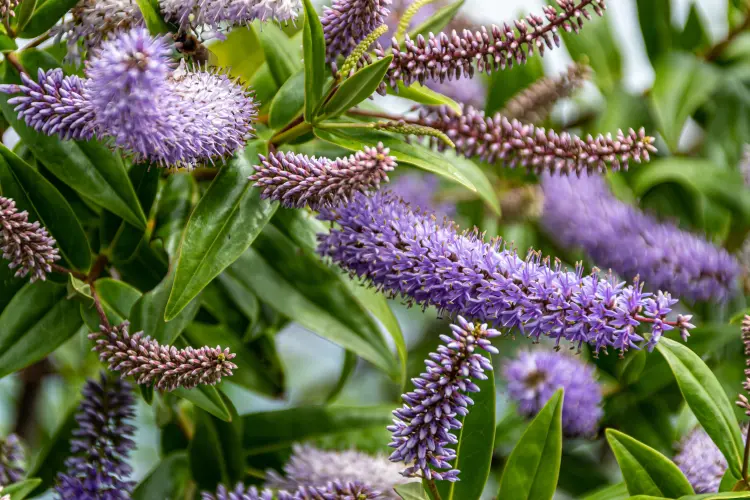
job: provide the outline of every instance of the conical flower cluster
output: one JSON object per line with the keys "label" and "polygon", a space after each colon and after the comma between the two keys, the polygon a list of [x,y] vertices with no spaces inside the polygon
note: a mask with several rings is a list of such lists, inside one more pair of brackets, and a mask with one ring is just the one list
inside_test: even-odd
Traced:
{"label": "conical flower cluster", "polygon": [[[690,483],[697,494],[719,492],[719,487],[728,467],[727,460],[703,428],[697,427],[681,440],[678,447],[679,451],[673,459]],[[747,434],[747,427],[743,427],[742,432],[744,438]]]}
{"label": "conical flower cluster", "polygon": [[325,8],[321,21],[323,28],[328,60],[332,63],[339,56],[347,57],[360,42],[377,28],[385,23],[390,11],[391,0],[333,0],[331,6]]}
{"label": "conical flower cluster", "polygon": [[28,211],[18,212],[15,201],[11,199],[0,196],[0,250],[3,258],[10,261],[9,267],[16,270],[15,277],[24,277],[30,274],[30,281],[45,280],[46,274],[52,271],[51,265],[61,258],[55,240],[39,222],[28,223]]}
{"label": "conical flower cluster", "polygon": [[212,29],[217,30],[236,25],[244,25],[256,20],[264,21],[271,20],[279,22],[295,21],[302,9],[302,0],[160,0],[159,5],[166,19],[183,27],[190,25],[197,27],[207,26]]}
{"label": "conical flower cluster", "polygon": [[255,182],[254,186],[262,189],[262,197],[279,201],[286,206],[296,208],[307,206],[316,209],[346,200],[355,194],[379,189],[381,182],[388,182],[387,172],[392,171],[396,165],[395,158],[389,155],[389,150],[380,143],[375,147],[368,147],[346,158],[339,158],[332,160],[291,153],[277,153],[267,156],[259,155],[261,162],[256,171],[249,179]]}
{"label": "conical flower cluster", "polygon": [[89,338],[95,342],[94,350],[98,352],[101,361],[108,364],[109,369],[121,372],[123,377],[133,376],[138,384],[153,384],[156,389],[164,391],[171,391],[180,387],[190,389],[200,385],[214,385],[220,382],[223,377],[232,376],[232,370],[238,367],[231,361],[236,355],[227,348],[223,350],[219,347],[213,348],[207,347],[178,349],[173,346],[164,346],[140,332],[131,336],[128,331],[130,323],[126,322],[116,326],[100,325],[100,331],[89,334]]}
{"label": "conical flower cluster", "polygon": [[[277,493],[276,500],[381,500],[385,499],[380,492],[375,490],[364,484],[356,482],[345,482],[333,481],[322,487],[310,486],[301,486],[291,492],[282,490]],[[274,499],[272,491],[267,489],[260,491],[255,486],[247,487],[240,483],[232,491],[223,485],[219,485],[216,494],[206,492],[202,492],[202,500],[270,500]]]}

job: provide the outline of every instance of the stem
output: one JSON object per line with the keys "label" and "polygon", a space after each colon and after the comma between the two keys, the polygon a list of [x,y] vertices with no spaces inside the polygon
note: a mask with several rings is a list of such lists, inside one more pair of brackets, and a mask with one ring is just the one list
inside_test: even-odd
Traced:
{"label": "stem", "polygon": [[741,475],[741,480],[750,488],[750,483],[748,477],[748,463],[750,456],[750,431],[748,431],[745,442],[744,454]]}
{"label": "stem", "polygon": [[3,16],[2,22],[7,34],[9,37],[14,39],[16,38],[16,34],[15,32],[10,25],[9,21],[9,17],[6,15],[7,16]]}
{"label": "stem", "polygon": [[100,318],[100,323],[104,326],[109,329],[111,325],[110,324],[106,314],[101,304],[101,302],[97,293],[93,282],[89,283],[91,292],[95,307]]}
{"label": "stem", "polygon": [[53,36],[50,31],[47,31],[47,32],[41,35],[26,45],[25,44],[24,49],[32,48],[36,47],[40,45],[51,38]]}
{"label": "stem", "polygon": [[715,45],[703,56],[706,61],[713,61],[719,57],[723,52],[734,40],[737,36],[750,27],[750,12],[748,12],[745,17],[742,23],[730,31],[722,41]]}
{"label": "stem", "polygon": [[373,123],[350,123],[330,122],[327,122],[316,125],[319,129],[334,129],[357,128],[373,128],[375,124]]}
{"label": "stem", "polygon": [[432,479],[425,479],[425,483],[426,483],[433,499],[434,500],[442,500],[434,480]]}
{"label": "stem", "polygon": [[308,123],[302,122],[286,130],[275,135],[270,141],[271,144],[278,145],[285,142],[288,142],[301,136],[307,133],[312,130],[312,125]]}
{"label": "stem", "polygon": [[23,67],[18,59],[16,52],[10,52],[5,55],[6,60],[20,73],[26,73],[26,71]]}
{"label": "stem", "polygon": [[85,274],[78,271],[72,270],[54,263],[50,264],[52,271],[62,274],[69,274],[83,281],[84,281],[88,278]]}

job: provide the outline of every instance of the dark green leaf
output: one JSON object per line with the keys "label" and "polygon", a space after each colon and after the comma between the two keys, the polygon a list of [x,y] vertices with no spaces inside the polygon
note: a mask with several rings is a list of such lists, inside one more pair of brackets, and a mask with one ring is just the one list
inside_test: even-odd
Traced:
{"label": "dark green leaf", "polygon": [[278,90],[280,85],[276,83],[267,62],[263,62],[255,73],[250,81],[250,87],[254,90],[256,101],[258,101],[259,108],[261,112],[267,112],[274,97]]}
{"label": "dark green leaf", "polygon": [[410,483],[399,485],[394,488],[396,492],[401,498],[403,500],[428,500],[428,496],[423,487],[421,482],[410,482]]}
{"label": "dark green leaf", "polygon": [[69,204],[56,188],[39,173],[5,147],[0,144],[0,188],[4,196],[12,198],[16,201],[19,210],[28,210],[30,222],[39,221],[57,241],[57,245],[63,258],[74,268],[87,272],[91,264],[91,253],[86,235]]}
{"label": "dark green leaf", "polygon": [[[145,227],[146,218],[141,209],[121,158],[103,145],[94,141],[83,142],[63,141],[57,137],[43,135],[26,126],[24,122],[17,119],[17,115],[12,106],[7,103],[9,96],[3,93],[0,97],[0,107],[6,119],[38,160],[44,164],[54,175],[88,200],[105,207],[137,227]],[[19,54],[20,61],[29,74],[35,75],[38,68],[47,69],[57,67],[58,63],[50,55],[35,49],[28,49]],[[8,83],[21,83],[18,75],[10,65],[5,64],[3,82]]]}
{"label": "dark green leaf", "polygon": [[190,479],[190,473],[187,453],[183,451],[179,451],[171,454],[160,461],[156,467],[137,485],[131,496],[132,500],[145,500],[179,498],[185,498],[187,486]]}
{"label": "dark green leaf", "polygon": [[165,319],[169,320],[173,318],[196,297],[205,286],[238,258],[250,245],[276,210],[277,204],[260,199],[260,190],[251,188],[251,182],[246,179],[253,171],[252,167],[257,161],[257,155],[266,151],[266,144],[260,140],[247,145],[244,153],[225,165],[211,184],[192,214],[185,229],[174,273],[175,279],[166,309]]}
{"label": "dark green leaf", "polygon": [[7,485],[0,492],[4,495],[10,495],[10,500],[22,500],[25,498],[42,483],[42,480],[37,478],[28,479]]}
{"label": "dark green leaf", "polygon": [[160,12],[159,5],[157,0],[136,0],[149,32],[153,35],[165,34],[177,31],[174,26],[170,26],[164,19]]}
{"label": "dark green leaf", "polygon": [[661,453],[629,436],[613,429],[607,429],[606,436],[621,469],[628,491],[632,495],[658,495],[672,498],[684,495],[690,495],[694,493],[690,484],[678,467]]}
{"label": "dark green leaf", "polygon": [[303,38],[303,47],[305,68],[304,72],[305,76],[304,94],[305,98],[305,110],[304,114],[306,122],[312,122],[313,115],[322,97],[323,88],[326,77],[326,67],[325,63],[326,53],[326,48],[323,29],[318,16],[310,0],[304,0],[305,18]]}
{"label": "dark green leaf", "polygon": [[223,325],[207,325],[195,322],[188,326],[185,335],[193,346],[209,345],[214,346],[219,345],[223,348],[229,348],[236,356],[232,361],[238,366],[233,375],[229,380],[252,391],[271,396],[277,396],[283,391],[283,387],[278,386],[263,367],[255,352],[248,349],[239,338]]}
{"label": "dark green leaf", "polygon": [[411,39],[416,39],[420,34],[426,37],[431,33],[439,33],[451,22],[465,2],[465,0],[460,0],[441,8],[422,23],[408,32]]}
{"label": "dark green leaf", "polygon": [[53,487],[58,473],[66,469],[64,462],[70,455],[70,440],[74,430],[78,426],[75,417],[75,405],[71,405],[70,409],[67,413],[61,412],[64,415],[58,425],[50,439],[44,445],[33,459],[28,472],[29,476],[41,478],[42,482],[36,491],[40,492]]}
{"label": "dark green leaf", "polygon": [[675,32],[671,24],[671,15],[670,0],[637,0],[637,8],[640,25],[646,48],[646,52],[652,64],[670,51],[673,45],[673,39]]}
{"label": "dark green leaf", "polygon": [[269,126],[273,129],[278,130],[283,128],[288,125],[301,114],[305,105],[305,100],[306,84],[304,80],[306,77],[304,70],[300,70],[290,77],[281,87],[274,97],[269,110]]}
{"label": "dark green leaf", "polygon": [[390,64],[393,57],[390,55],[363,68],[344,81],[334,95],[325,105],[322,111],[322,115],[326,117],[335,117],[347,111],[372,95],[381,83]]}
{"label": "dark green leaf", "polygon": [[461,113],[461,107],[456,101],[429,88],[418,83],[413,83],[410,87],[405,87],[402,82],[398,82],[397,90],[393,90],[390,86],[387,90],[388,94],[395,95],[422,104],[430,106],[437,106],[446,105],[458,113]]}
{"label": "dark green leaf", "polygon": [[563,392],[561,388],[556,392],[530,424],[513,450],[505,466],[499,487],[498,498],[513,500],[551,500],[555,492],[558,479],[562,449],[562,423],[561,419],[563,400]]}
{"label": "dark green leaf", "polygon": [[697,51],[710,45],[711,39],[698,8],[697,4],[691,4],[690,10],[686,24],[682,32],[679,37],[679,44],[681,49],[687,51]]}
{"label": "dark green leaf", "polygon": [[297,442],[302,442],[328,435],[340,434],[351,431],[385,427],[391,423],[392,406],[359,407],[311,406],[248,414],[241,417],[244,427],[242,445],[247,454],[253,455],[287,448]]}
{"label": "dark green leaf", "polygon": [[661,132],[667,144],[672,152],[677,151],[678,142],[686,121],[702,104],[708,100],[720,81],[720,77],[715,69],[692,54],[674,52],[659,61],[655,68],[655,80],[650,96],[650,101]]}
{"label": "dark green leaf", "polygon": [[37,282],[23,287],[14,297],[0,316],[0,378],[26,367],[43,358],[76,333],[82,326],[78,303],[65,299],[65,287],[49,282]]}
{"label": "dark green leaf", "polygon": [[470,394],[475,404],[470,407],[468,415],[462,418],[463,428],[455,433],[458,439],[458,443],[455,448],[458,456],[452,464],[454,468],[463,471],[458,482],[450,482],[442,481],[437,484],[443,500],[479,500],[489,476],[493,453],[495,432],[495,392],[494,373],[488,371],[488,379],[475,381],[481,392]]}
{"label": "dark green leaf", "polygon": [[242,480],[245,474],[245,462],[242,448],[243,420],[237,417],[236,411],[229,401],[225,400],[233,417],[232,422],[226,422],[219,420],[202,410],[196,410],[195,418],[196,428],[188,450],[192,478],[196,481],[201,490],[215,491],[218,484],[233,485]]}
{"label": "dark green leaf", "polygon": [[[142,296],[141,292],[125,282],[108,278],[96,280],[95,284],[96,290],[104,310],[109,320],[113,324],[119,324],[130,318],[130,312],[133,306]],[[81,310],[84,321],[91,331],[97,331],[100,323],[99,316],[94,307],[93,300],[89,300],[81,304]],[[91,299],[90,291],[88,291],[87,297]]]}
{"label": "dark green leaf", "polygon": [[172,394],[189,401],[198,407],[204,410],[214,416],[226,422],[232,421],[232,415],[227,407],[218,390],[212,386],[200,386],[190,390],[179,388],[173,391]]}
{"label": "dark green leaf", "polygon": [[159,342],[165,344],[172,344],[194,317],[200,305],[199,301],[194,298],[176,315],[167,322],[164,318],[170,292],[173,288],[174,276],[173,271],[155,288],[144,295],[134,304],[131,313],[131,332],[143,331]]}
{"label": "dark green leaf", "polygon": [[[38,6],[31,16],[23,30],[18,33],[18,36],[22,38],[35,38],[54,26],[69,10],[75,6],[78,0],[46,0]],[[35,74],[36,72],[30,73]]]}
{"label": "dark green leaf", "polygon": [[618,379],[623,383],[627,385],[635,383],[639,380],[647,361],[648,353],[644,350],[637,351],[628,353],[624,361],[618,365]]}
{"label": "dark green leaf", "polygon": [[529,59],[527,63],[522,65],[516,65],[503,71],[494,72],[491,76],[486,103],[487,101],[485,110],[487,114],[493,114],[504,108],[508,101],[518,93],[529,86],[540,78],[544,76],[544,69],[542,65],[541,58],[535,57]]}
{"label": "dark green leaf", "polygon": [[188,173],[171,173],[162,190],[159,200],[154,233],[154,238],[162,240],[164,248],[171,258],[175,258],[179,249],[183,231],[192,212],[192,201],[197,188],[192,176]]}
{"label": "dark green leaf", "polygon": [[326,402],[329,403],[333,402],[341,393],[341,392],[353,374],[357,364],[357,354],[347,350],[344,353],[344,358],[338,379],[335,385],[331,390],[326,397]]}
{"label": "dark green leaf", "polygon": [[276,85],[280,87],[296,72],[303,67],[299,55],[299,48],[296,43],[289,38],[279,27],[272,23],[264,23],[259,33],[260,42],[266,57],[266,62]]}
{"label": "dark green leaf", "polygon": [[736,477],[740,477],[741,462],[743,454],[743,442],[738,423],[731,404],[720,383],[710,369],[701,359],[686,346],[666,338],[661,338],[656,348],[664,356],[674,375],[685,400],[697,419],[727,460],[730,469]]}

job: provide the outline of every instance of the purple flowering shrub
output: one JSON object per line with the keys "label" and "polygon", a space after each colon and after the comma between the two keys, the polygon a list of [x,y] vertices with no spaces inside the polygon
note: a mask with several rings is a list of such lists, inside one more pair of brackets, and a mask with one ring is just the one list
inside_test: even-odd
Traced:
{"label": "purple flowering shrub", "polygon": [[[694,5],[683,22],[668,0],[637,1],[608,13],[606,0],[549,0],[514,19],[505,2],[438,0],[244,0],[1,0],[0,166],[0,499],[424,500],[654,498],[750,498],[750,450],[746,428],[750,407],[750,263],[750,216],[748,92],[750,5],[724,0],[728,23],[713,26]],[[640,22],[646,57],[630,38]],[[654,82],[636,74],[648,59]]]}

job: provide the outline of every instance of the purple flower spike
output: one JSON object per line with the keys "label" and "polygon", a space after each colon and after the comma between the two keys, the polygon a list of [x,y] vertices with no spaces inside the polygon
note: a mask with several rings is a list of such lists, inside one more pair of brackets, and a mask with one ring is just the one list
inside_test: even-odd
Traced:
{"label": "purple flower spike", "polygon": [[440,217],[446,216],[451,218],[455,213],[455,206],[449,202],[440,203],[434,198],[439,189],[439,178],[433,174],[424,174],[413,172],[408,172],[397,177],[389,186],[389,191],[399,197],[413,208],[433,212]]}
{"label": "purple flower spike", "polygon": [[[467,106],[460,115],[447,106],[423,108],[420,113],[420,123],[444,132],[455,144],[456,151],[468,158],[477,157],[488,163],[500,163],[510,168],[521,166],[535,173],[550,172],[565,174],[572,172],[578,173],[595,171],[627,169],[631,160],[637,163],[649,160],[650,153],[656,151],[653,137],[647,136],[642,128],[637,132],[631,129],[626,133],[619,131],[615,138],[610,135],[581,138],[565,132],[559,134],[554,131],[509,119],[499,113],[491,117],[485,116],[483,111]],[[445,142],[431,138],[432,145],[441,151],[446,149]]]}
{"label": "purple flower spike", "polygon": [[131,438],[135,429],[125,422],[134,418],[134,401],[131,387],[127,382],[117,379],[110,379],[102,372],[99,380],[89,379],[82,390],[83,399],[80,404],[76,417],[78,428],[74,430],[71,442],[71,456],[65,463],[67,470],[65,474],[58,474],[58,480],[55,489],[62,499],[89,499],[128,500],[135,483],[128,480],[132,470],[126,461],[130,452],[136,446]]}
{"label": "purple flower spike", "polygon": [[[440,335],[441,340],[446,344],[439,346],[436,353],[431,353],[425,362],[427,372],[412,380],[417,389],[401,396],[405,403],[403,407],[394,411],[394,424],[388,427],[392,434],[392,442],[388,445],[396,449],[389,458],[395,462],[404,462],[409,466],[401,473],[407,477],[422,477],[429,479],[457,481],[460,470],[452,469],[450,463],[456,456],[456,451],[448,447],[458,442],[452,431],[463,427],[457,417],[468,415],[468,407],[474,403],[467,393],[480,391],[472,379],[486,380],[485,370],[493,370],[490,361],[482,355],[474,352],[478,348],[492,354],[498,353],[489,340],[502,334],[496,330],[487,328],[487,324],[475,325],[458,316],[456,325],[451,325],[452,335]],[[451,469],[444,472],[439,469]]]}
{"label": "purple flower spike", "polygon": [[28,211],[18,212],[14,199],[0,197],[0,249],[3,258],[11,261],[9,265],[11,269],[18,268],[15,274],[16,277],[24,277],[30,274],[30,282],[46,279],[46,274],[52,271],[51,265],[60,258],[55,239],[51,237],[45,228],[40,226],[39,222],[28,223]]}
{"label": "purple flower spike", "polygon": [[159,5],[166,19],[180,25],[184,28],[191,24],[196,27],[207,26],[215,30],[222,29],[227,26],[244,25],[256,20],[264,21],[271,20],[282,22],[295,21],[302,8],[302,0],[161,0]]}
{"label": "purple flower spike", "polygon": [[654,288],[668,289],[678,296],[694,301],[725,301],[736,289],[741,266],[730,254],[701,237],[682,230],[669,223],[664,223],[615,198],[610,191],[604,178],[594,175],[584,175],[579,178],[546,175],[542,180],[545,198],[542,222],[547,231],[563,246],[582,248],[595,263],[612,269],[626,278],[641,277]]}
{"label": "purple flower spike", "polygon": [[543,7],[544,16],[528,15],[525,19],[516,21],[514,27],[505,24],[501,27],[493,25],[489,30],[482,26],[476,33],[466,29],[460,34],[456,32],[433,34],[426,40],[420,34],[415,41],[406,36],[402,46],[396,39],[389,50],[378,47],[375,52],[380,58],[392,53],[393,59],[385,79],[395,89],[399,80],[407,87],[416,81],[423,83],[429,79],[442,81],[456,79],[463,77],[472,78],[476,70],[487,73],[526,62],[527,58],[537,52],[542,56],[546,50],[560,45],[559,30],[578,33],[585,19],[591,19],[590,9],[601,16],[605,7],[605,0],[556,0],[560,11],[551,6]]}
{"label": "purple flower spike", "polygon": [[389,155],[390,150],[379,143],[375,148],[368,147],[348,157],[332,160],[291,153],[275,153],[268,156],[259,155],[262,164],[256,167],[256,172],[249,177],[256,187],[263,189],[262,197],[279,201],[290,208],[300,208],[306,206],[316,209],[345,200],[358,192],[365,192],[378,189],[381,182],[388,182],[387,172],[392,171],[396,165],[395,158]]}
{"label": "purple flower spike", "polygon": [[108,364],[109,369],[121,372],[122,376],[133,376],[138,384],[154,384],[157,390],[170,391],[180,388],[191,389],[199,385],[214,385],[220,382],[223,377],[232,376],[232,370],[238,367],[230,361],[236,356],[227,349],[204,347],[197,349],[190,347],[179,350],[173,346],[164,346],[140,332],[131,336],[128,331],[129,323],[125,322],[117,326],[109,327],[102,325],[99,332],[89,333],[89,339],[95,342],[94,350],[98,352],[101,361]]}
{"label": "purple flower spike", "polygon": [[[679,451],[675,456],[673,460],[684,474],[692,486],[696,493],[718,493],[721,481],[728,467],[726,459],[708,435],[701,427],[697,427],[686,436],[679,444]],[[743,439],[747,434],[747,427],[742,428]]]}
{"label": "purple flower spike", "polygon": [[329,63],[334,62],[339,55],[345,57],[349,55],[355,46],[378,27],[385,23],[390,11],[391,0],[333,0],[331,7],[326,7],[321,18]]}
{"label": "purple flower spike", "polygon": [[380,492],[360,482],[346,482],[334,481],[323,487],[307,486],[302,486],[293,492],[280,491],[278,495],[278,500],[380,500],[385,498]]}
{"label": "purple flower spike", "polygon": [[0,439],[0,488],[22,480],[25,474],[23,465],[24,461],[24,452],[19,437],[14,434],[10,434],[4,439]]}
{"label": "purple flower spike", "polygon": [[664,331],[679,327],[685,335],[691,326],[687,317],[679,317],[673,322],[666,319],[676,301],[667,293],[645,294],[638,279],[630,287],[594,273],[586,277],[580,264],[574,271],[567,270],[558,262],[552,264],[533,251],[525,261],[498,240],[486,244],[476,232],[459,234],[451,221],[438,222],[431,214],[415,213],[401,200],[389,193],[377,193],[371,196],[356,194],[348,203],[321,210],[320,219],[335,222],[339,226],[326,235],[319,235],[319,254],[329,257],[352,275],[364,278],[390,297],[403,297],[411,304],[436,307],[439,311],[497,324],[535,339],[545,335],[559,343],[564,339],[579,345],[590,343],[597,352],[610,347],[623,351],[637,347],[642,338],[636,330],[640,324],[649,324],[652,332],[647,347],[652,350]]}
{"label": "purple flower spike", "polygon": [[517,358],[504,367],[504,376],[508,382],[509,397],[518,404],[519,413],[531,418],[539,412],[559,388],[564,388],[564,401],[562,415],[563,434],[570,437],[591,437],[597,432],[599,419],[603,416],[602,403],[602,391],[594,377],[594,367],[571,355],[557,352],[534,351],[521,353]]}
{"label": "purple flower spike", "polygon": [[201,500],[273,500],[273,495],[271,491],[267,489],[260,491],[254,486],[246,487],[241,483],[238,483],[234,489],[230,491],[225,485],[219,485],[215,495],[204,491],[201,495]]}

